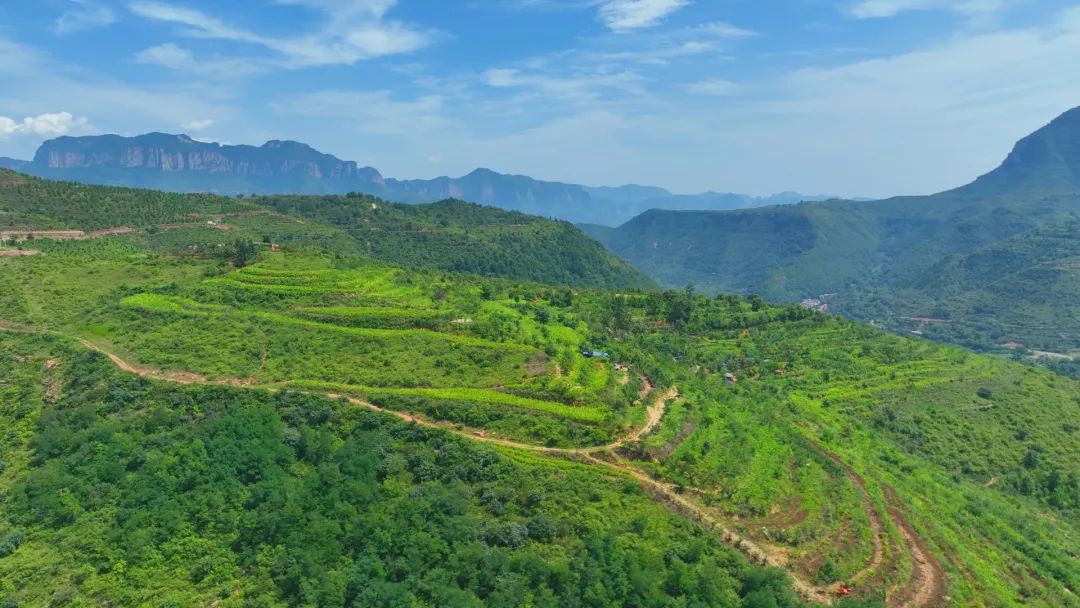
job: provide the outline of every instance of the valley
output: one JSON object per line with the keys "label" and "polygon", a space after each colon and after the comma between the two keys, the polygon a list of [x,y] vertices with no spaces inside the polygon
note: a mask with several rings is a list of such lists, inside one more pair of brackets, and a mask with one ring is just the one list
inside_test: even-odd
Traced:
{"label": "valley", "polygon": [[51,0],[0,5],[0,608],[1080,608],[1080,106],[1080,0],[856,0],[776,3],[691,0],[250,0]]}
{"label": "valley", "polygon": [[[1080,368],[1067,355],[1080,347],[1080,322],[1077,306],[1080,183],[1078,137],[1080,130],[1080,109],[1072,109],[1020,142],[1000,167],[966,186],[935,195],[866,202],[828,201],[727,212],[650,210],[614,230],[584,226],[585,231],[668,288],[680,288],[690,282],[704,292],[757,294],[773,302],[815,301],[818,308],[895,331],[1050,367],[1075,376]],[[1067,357],[1044,356],[1040,352],[1058,353]]]}
{"label": "valley", "polygon": [[[589,592],[652,605],[678,598],[718,605],[930,606],[977,603],[1069,606],[1078,583],[1076,509],[1080,503],[1074,435],[1080,427],[1080,385],[1051,373],[888,334],[795,306],[771,306],[757,299],[640,290],[631,279],[620,288],[560,286],[450,271],[433,260],[386,261],[369,256],[363,239],[382,231],[355,232],[353,220],[324,221],[317,197],[275,202],[169,195],[168,214],[148,203],[126,224],[147,227],[80,240],[33,239],[39,256],[0,258],[3,425],[0,534],[14,549],[0,559],[0,592],[32,606],[63,589],[72,603],[104,598],[127,604],[152,595],[185,605],[216,597],[220,605],[371,602],[376,596],[491,604],[511,589],[539,605],[575,605],[590,584],[594,545],[636,547],[633,558],[605,563],[604,583]],[[87,231],[117,225],[109,210],[155,193],[43,183],[3,199],[3,212],[26,227]],[[391,505],[408,544],[354,538],[359,503],[372,514]],[[499,558],[505,579],[432,580],[432,562]],[[135,531],[126,522],[134,499],[175,504]],[[445,452],[471,454],[501,471],[494,477],[465,472]],[[444,230],[480,211],[469,206],[432,206]],[[382,201],[340,198],[360,226]],[[417,497],[431,495],[437,506],[423,525],[406,515]],[[229,215],[226,231],[194,221],[194,214]],[[469,518],[466,537],[452,536],[448,515]],[[381,450],[350,456],[360,436]],[[302,497],[315,520],[283,505]],[[563,574],[537,574],[538,564],[566,564]],[[70,203],[49,211],[35,191]],[[190,230],[161,230],[185,216]],[[193,432],[206,454],[189,452]],[[188,546],[214,558],[183,557]],[[244,442],[263,447],[242,458]],[[152,479],[153,494],[133,492]],[[62,584],[40,584],[45,572]],[[315,488],[337,488],[316,499]]]}

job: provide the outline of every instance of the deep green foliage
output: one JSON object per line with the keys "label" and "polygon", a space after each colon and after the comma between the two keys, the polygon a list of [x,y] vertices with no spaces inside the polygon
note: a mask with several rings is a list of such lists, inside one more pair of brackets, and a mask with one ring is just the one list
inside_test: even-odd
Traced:
{"label": "deep green foliage", "polygon": [[458,201],[448,201],[427,205],[392,204],[373,197],[354,195],[346,197],[258,197],[253,202],[275,211],[317,220],[342,228],[362,244],[370,255],[393,263],[556,284],[616,288],[646,288],[654,285],[650,280],[610,254],[570,224]]}
{"label": "deep green foliage", "polygon": [[[148,231],[147,240],[167,245],[170,250],[227,259],[242,268],[256,256],[251,244],[260,240],[289,245],[314,246],[346,255],[364,254],[405,265],[566,285],[628,289],[654,287],[654,283],[568,223],[454,201],[416,206],[391,204],[375,197],[278,197],[241,199],[203,194],[172,194],[143,190],[49,181],[0,170],[0,228],[72,229],[88,231],[124,227]],[[289,214],[269,213],[267,208]]]}
{"label": "deep green foliage", "polygon": [[[0,345],[22,358],[0,360],[4,376],[18,381],[0,394],[0,418],[9,432],[0,456],[19,463],[19,473],[0,477],[7,499],[0,507],[0,533],[24,539],[17,553],[0,556],[0,596],[25,605],[68,604],[268,606],[429,606],[646,607],[798,605],[783,573],[752,568],[737,554],[624,483],[570,464],[507,456],[440,433],[418,429],[342,403],[285,392],[273,395],[236,389],[178,387],[152,384],[116,373],[103,358],[54,342],[0,336]],[[63,359],[63,396],[46,408],[34,394],[46,356]]]}

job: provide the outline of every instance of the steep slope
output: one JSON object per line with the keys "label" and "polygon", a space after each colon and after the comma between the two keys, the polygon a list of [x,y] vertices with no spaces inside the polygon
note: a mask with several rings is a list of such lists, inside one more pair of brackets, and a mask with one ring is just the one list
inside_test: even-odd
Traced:
{"label": "steep slope", "polygon": [[385,179],[378,171],[319,152],[304,144],[291,141],[271,141],[259,147],[222,145],[198,141],[188,136],[155,133],[132,137],[115,136],[63,137],[44,142],[31,162],[0,158],[0,166],[46,178],[70,180],[84,183],[138,187],[177,192],[215,192],[221,194],[344,194],[357,192],[376,195],[393,201],[411,203],[429,203],[451,198],[580,223],[618,225],[649,209],[733,209],[822,199],[787,192],[763,198],[737,194],[709,193],[679,196],[657,187],[633,185],[595,188],[558,182],[536,180],[527,176],[502,174],[481,168],[459,178],[445,177],[407,180]]}
{"label": "steep slope", "polygon": [[347,253],[360,253],[409,265],[441,268],[564,285],[629,289],[654,287],[654,283],[570,224],[471,204],[456,203],[422,206],[395,205],[370,196],[332,197],[233,198],[207,194],[173,194],[148,190],[84,185],[35,178],[0,169],[0,232],[21,240],[29,233],[51,230],[149,232],[197,231],[202,246],[228,242],[240,237],[255,241],[272,240],[280,244],[313,245]]}
{"label": "steep slope", "polygon": [[935,339],[956,343],[970,348],[1022,354],[1028,349],[1038,351],[1034,356],[1055,367],[1075,373],[1080,367],[1068,360],[1080,343],[1080,309],[1073,304],[1080,299],[1080,217],[1044,226],[964,255],[949,256],[935,266],[922,278],[899,290],[870,290],[863,299],[837,307],[837,311],[846,315],[848,306],[864,314],[868,311],[886,326],[905,331],[919,332]]}
{"label": "steep slope", "polygon": [[1080,106],[1063,114],[1046,127],[1037,131],[1019,142],[999,168],[968,185],[953,191],[953,194],[984,197],[1006,193],[1015,195],[1036,196],[1052,194],[1075,193],[1080,189]]}
{"label": "steep slope", "polygon": [[[1040,264],[1071,268],[1076,231],[1054,229],[1080,212],[1080,110],[1072,110],[1020,142],[1000,168],[962,188],[932,196],[898,198],[874,202],[831,201],[721,213],[651,211],[614,230],[592,232],[616,253],[670,287],[692,282],[708,291],[754,292],[784,302],[828,294],[831,307],[858,319],[882,321],[897,329],[911,329],[909,324],[895,321],[901,316],[926,317],[945,306],[977,327],[977,319],[1016,317],[1021,309],[1032,310],[1022,298],[958,295],[949,279],[934,280],[952,264],[986,249],[1000,268],[998,280],[1027,263],[1032,254],[1024,248],[1038,247]],[[1080,347],[1069,298],[1043,298],[1039,307],[1043,327],[1053,319],[1066,323],[1053,341],[1034,324],[1018,324],[1000,337],[1040,348]],[[1055,276],[1069,294],[1074,276],[1067,270]],[[981,339],[955,339],[963,344],[989,343],[989,335]],[[1061,238],[1042,238],[1039,231],[1045,226]],[[982,302],[965,308],[958,303],[962,301]]]}

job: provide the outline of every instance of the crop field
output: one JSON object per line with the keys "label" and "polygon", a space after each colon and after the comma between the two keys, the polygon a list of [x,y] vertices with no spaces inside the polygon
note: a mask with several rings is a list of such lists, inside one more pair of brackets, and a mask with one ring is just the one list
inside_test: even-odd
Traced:
{"label": "crop field", "polygon": [[[679,338],[677,332],[655,331],[648,338],[634,337],[615,348],[616,356],[630,360],[634,352],[654,353],[652,362],[641,362],[650,375],[679,384],[684,401],[670,408],[661,429],[620,453],[623,458],[682,488],[729,526],[756,540],[806,579],[884,589],[891,605],[904,597],[949,597],[960,606],[994,596],[1004,605],[1072,605],[1069,591],[1080,583],[1076,558],[1080,540],[1080,453],[1075,449],[1080,423],[1080,393],[1076,383],[1049,373],[918,341],[892,337],[862,326],[814,315],[795,321],[805,313],[793,310],[750,322],[746,302],[697,299],[690,330],[696,339]],[[647,304],[638,307],[638,331],[650,321]]]}
{"label": "crop field", "polygon": [[[569,325],[537,322],[533,310],[477,284],[454,283],[436,274],[425,280],[396,268],[369,262],[338,269],[325,254],[262,254],[260,264],[222,273],[219,267],[202,259],[179,257],[163,266],[159,257],[147,257],[140,241],[119,239],[55,244],[37,265],[24,267],[26,284],[20,284],[20,273],[5,273],[3,281],[12,282],[1,319],[75,332],[140,367],[244,386],[303,386],[379,398],[395,406],[405,401],[434,419],[478,422],[497,434],[559,446],[608,441],[640,415],[634,395],[620,388],[607,363],[587,360],[577,352],[584,342],[582,322],[568,320]],[[82,261],[90,250],[97,253],[102,267],[111,269],[94,293],[81,292],[75,297],[48,297],[38,289],[57,291],[56,277],[99,272]],[[132,272],[144,265],[166,271],[159,274]]]}

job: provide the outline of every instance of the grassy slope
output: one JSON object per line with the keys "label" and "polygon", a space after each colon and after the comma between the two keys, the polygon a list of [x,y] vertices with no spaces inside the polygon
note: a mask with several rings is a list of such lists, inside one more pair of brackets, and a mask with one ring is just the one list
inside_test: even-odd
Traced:
{"label": "grassy slope", "polygon": [[[605,242],[613,251],[672,288],[691,282],[706,292],[758,293],[774,301],[794,301],[827,293],[833,308],[855,319],[876,321],[894,329],[912,329],[899,317],[948,315],[976,334],[970,337],[930,334],[963,345],[989,348],[1012,339],[1040,350],[1069,349],[1080,346],[1069,295],[1075,290],[1076,197],[1053,197],[1030,200],[978,200],[946,194],[935,197],[866,203],[829,202],[726,213],[692,212],[649,212],[608,235]],[[988,331],[982,321],[997,318],[1003,331]],[[1061,326],[1062,332],[1047,336],[1047,326]]]}
{"label": "grassy slope", "polygon": [[[454,202],[420,206],[394,205],[372,197],[287,197],[240,199],[203,194],[173,194],[127,188],[82,185],[37,179],[0,169],[0,228],[72,229],[90,231],[124,226],[156,233],[197,230],[207,234],[196,242],[204,249],[241,237],[259,241],[272,236],[279,243],[312,245],[342,253],[363,253],[400,264],[570,285],[629,289],[655,287],[652,281],[617,258],[569,224],[501,210]],[[211,230],[209,221],[226,230]],[[185,237],[172,237],[172,241],[183,241]]]}
{"label": "grassy slope", "polygon": [[[959,604],[1060,606],[1078,603],[1070,592],[1080,581],[1076,558],[1080,535],[1080,454],[1074,449],[1080,429],[1080,384],[1043,371],[890,335],[840,320],[789,310],[764,308],[755,314],[748,303],[722,298],[711,302],[699,299],[686,331],[656,330],[649,312],[665,305],[645,300],[635,305],[637,320],[613,348],[621,356],[637,356],[656,378],[667,376],[681,387],[688,403],[665,420],[664,430],[626,454],[662,477],[692,489],[734,525],[763,542],[780,540],[796,572],[844,580],[856,576],[871,555],[870,534],[860,495],[816,445],[822,445],[864,478],[869,497],[887,527],[885,567],[858,586],[900,584],[912,558],[904,553],[899,532],[888,523],[893,508],[926,537],[951,582],[947,593]],[[736,385],[720,380],[723,372],[737,375]]]}

